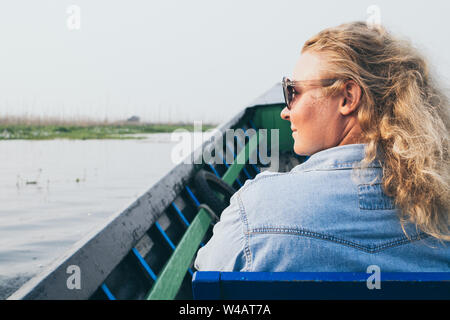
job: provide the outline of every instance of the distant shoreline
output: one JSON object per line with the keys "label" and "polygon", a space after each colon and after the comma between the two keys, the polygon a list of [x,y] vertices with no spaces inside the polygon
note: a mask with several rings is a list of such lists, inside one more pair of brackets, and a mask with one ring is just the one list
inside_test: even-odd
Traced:
{"label": "distant shoreline", "polygon": [[[80,122],[76,121],[50,122],[40,123],[32,122],[26,123],[18,121],[17,122],[5,121],[0,121],[0,140],[41,140],[64,139],[80,140],[97,139],[141,139],[146,137],[135,136],[137,134],[160,133],[170,133],[177,129],[184,129],[190,131],[194,131],[194,124],[176,123],[162,124],[150,123],[144,123],[117,122],[113,123],[89,121]],[[202,124],[203,131],[216,127],[216,125],[210,124]]]}

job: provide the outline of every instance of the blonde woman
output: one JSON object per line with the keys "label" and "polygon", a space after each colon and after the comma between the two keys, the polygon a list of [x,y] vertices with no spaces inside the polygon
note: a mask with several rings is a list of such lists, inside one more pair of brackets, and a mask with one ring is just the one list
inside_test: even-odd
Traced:
{"label": "blonde woman", "polygon": [[372,28],[361,22],[355,22],[324,30],[306,42],[294,70],[292,80],[282,79],[286,105],[280,116],[290,122],[293,133],[295,154],[311,156],[308,160],[287,173],[264,173],[249,181],[232,197],[230,206],[222,213],[221,221],[215,225],[213,237],[199,252],[195,263],[197,270],[248,271],[347,271],[364,272],[369,265],[378,265],[382,271],[450,271],[449,224],[449,105],[447,99],[434,83],[425,60],[408,42],[395,38],[382,27]]}

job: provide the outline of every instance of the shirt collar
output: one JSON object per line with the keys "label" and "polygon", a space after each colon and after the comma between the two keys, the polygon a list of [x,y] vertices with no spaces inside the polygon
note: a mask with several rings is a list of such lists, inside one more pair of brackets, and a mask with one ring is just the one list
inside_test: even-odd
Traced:
{"label": "shirt collar", "polygon": [[[320,170],[348,169],[361,167],[361,161],[364,157],[366,144],[350,144],[341,146],[334,147],[320,151],[310,156],[308,160],[294,168],[293,171]],[[368,167],[382,168],[381,163],[378,159],[368,165]]]}

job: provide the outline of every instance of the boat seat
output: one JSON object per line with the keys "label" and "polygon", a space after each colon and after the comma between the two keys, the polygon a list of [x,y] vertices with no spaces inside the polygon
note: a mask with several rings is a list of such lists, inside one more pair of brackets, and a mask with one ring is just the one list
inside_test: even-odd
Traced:
{"label": "boat seat", "polygon": [[201,300],[320,300],[341,300],[350,299],[354,300],[421,299],[446,300],[450,299],[450,272],[406,272],[380,273],[378,288],[375,284],[373,274],[367,273],[335,272],[234,272],[196,271],[192,283],[194,299]]}

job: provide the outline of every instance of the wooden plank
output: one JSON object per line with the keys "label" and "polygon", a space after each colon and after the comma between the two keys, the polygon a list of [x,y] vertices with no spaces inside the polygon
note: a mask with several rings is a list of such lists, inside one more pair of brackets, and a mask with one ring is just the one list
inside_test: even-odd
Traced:
{"label": "wooden plank", "polygon": [[220,278],[221,272],[215,271],[205,271],[201,272],[195,272],[193,278],[192,282],[194,298],[196,300],[217,300],[221,299],[220,290]]}
{"label": "wooden plank", "polygon": [[169,300],[174,299],[180,287],[191,262],[201,242],[209,227],[212,220],[206,210],[201,209],[196,216],[180,241],[174,252],[161,273],[158,277],[158,279],[147,296],[147,300]]}
{"label": "wooden plank", "polygon": [[267,142],[269,149],[271,144],[271,129],[279,129],[279,151],[281,152],[285,151],[292,150],[294,141],[293,139],[289,121],[283,120],[280,116],[281,111],[285,104],[276,104],[278,105],[273,105],[263,108],[259,108],[255,110],[253,121],[258,128],[267,129],[267,135],[268,139]]}
{"label": "wooden plank", "polygon": [[275,300],[279,299],[288,300],[335,299],[339,300],[346,299],[358,300],[363,299],[375,300],[382,299],[427,299],[446,300],[450,299],[450,272],[380,272],[380,289],[369,289],[366,282],[373,275],[369,273],[343,272],[221,272],[213,277],[206,273],[207,284],[201,283],[205,272],[196,272],[194,282],[199,278],[200,284],[193,283],[194,297],[201,299],[209,298],[204,293],[205,285],[212,288],[216,287],[220,288],[220,293],[215,293],[216,297],[229,300]]}

